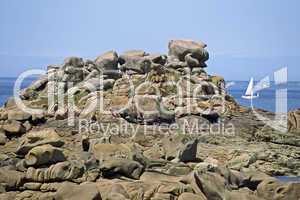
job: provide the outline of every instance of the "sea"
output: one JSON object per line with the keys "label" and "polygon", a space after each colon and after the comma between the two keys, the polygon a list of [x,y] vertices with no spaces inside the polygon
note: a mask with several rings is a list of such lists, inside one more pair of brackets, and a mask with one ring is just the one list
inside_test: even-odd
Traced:
{"label": "sea", "polygon": [[[256,108],[264,109],[265,110],[275,112],[276,110],[276,100],[279,105],[285,101],[280,98],[276,98],[276,92],[278,95],[282,91],[286,90],[287,98],[286,97],[287,102],[286,107],[287,111],[296,110],[294,109],[300,108],[300,81],[292,81],[285,84],[277,86],[274,82],[270,82],[269,87],[259,91],[259,97],[252,100],[252,105]],[[242,105],[249,107],[251,107],[251,100],[242,98],[246,91],[249,83],[248,81],[230,81],[228,83],[232,86],[227,87],[227,90],[230,95],[234,97],[237,102]]]}
{"label": "sea", "polygon": [[[259,92],[259,97],[252,100],[252,105],[256,108],[258,108],[274,112],[276,111],[276,92],[280,89],[287,89],[287,109],[288,111],[300,108],[300,82],[294,82],[289,82],[283,86],[277,87],[272,81],[269,87],[260,91]],[[242,98],[248,86],[248,81],[228,81],[229,85],[230,85],[227,90],[230,95],[234,97],[237,102],[242,105],[249,107],[251,106],[251,101],[247,99]],[[0,108],[13,94],[13,90],[16,78],[0,78]],[[25,79],[22,85],[22,88],[28,87],[36,78],[29,78]]]}

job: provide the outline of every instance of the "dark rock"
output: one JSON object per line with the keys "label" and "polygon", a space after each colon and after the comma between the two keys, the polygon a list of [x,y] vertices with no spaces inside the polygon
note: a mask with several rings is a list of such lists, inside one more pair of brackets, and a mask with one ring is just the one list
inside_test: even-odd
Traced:
{"label": "dark rock", "polygon": [[189,141],[184,145],[182,149],[179,150],[177,156],[174,161],[175,163],[176,161],[183,162],[193,162],[197,161],[197,157],[196,159],[197,153],[197,149],[198,141],[196,138],[195,140]]}
{"label": "dark rock", "polygon": [[100,170],[103,176],[106,177],[113,177],[124,176],[135,179],[139,179],[144,170],[143,166],[140,163],[133,161],[125,159],[121,159],[117,160],[108,160],[101,164],[100,166]]}

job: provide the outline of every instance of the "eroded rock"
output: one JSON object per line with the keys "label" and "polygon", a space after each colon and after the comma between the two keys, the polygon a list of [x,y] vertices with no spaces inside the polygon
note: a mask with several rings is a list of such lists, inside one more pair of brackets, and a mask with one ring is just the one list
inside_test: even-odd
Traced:
{"label": "eroded rock", "polygon": [[27,166],[38,166],[48,164],[52,164],[58,162],[65,161],[66,159],[65,155],[64,154],[61,149],[54,147],[48,144],[44,144],[46,145],[38,146],[33,148],[26,154],[25,158],[25,162]]}
{"label": "eroded rock", "polygon": [[16,151],[16,153],[20,155],[24,155],[28,153],[32,148],[43,145],[48,144],[49,144],[55,147],[61,147],[64,143],[64,141],[62,139],[54,129],[50,128],[46,129],[45,129],[37,131],[32,131],[28,133],[22,138],[20,143]]}

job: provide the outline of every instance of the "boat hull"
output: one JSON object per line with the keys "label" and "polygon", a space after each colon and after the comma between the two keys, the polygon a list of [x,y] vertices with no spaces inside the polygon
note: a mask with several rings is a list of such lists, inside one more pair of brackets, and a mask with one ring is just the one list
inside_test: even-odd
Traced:
{"label": "boat hull", "polygon": [[254,99],[259,97],[259,95],[254,96],[250,95],[249,96],[247,95],[243,95],[242,98],[247,99]]}

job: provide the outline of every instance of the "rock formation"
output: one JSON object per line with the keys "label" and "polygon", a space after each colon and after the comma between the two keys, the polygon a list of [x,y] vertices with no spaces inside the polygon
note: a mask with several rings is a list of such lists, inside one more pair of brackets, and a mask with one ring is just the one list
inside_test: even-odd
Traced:
{"label": "rock formation", "polygon": [[[169,50],[168,55],[154,54],[139,50],[132,50],[119,54],[113,50],[100,55],[94,60],[87,60],[77,57],[66,58],[62,64],[48,66],[46,74],[20,93],[20,97],[25,106],[41,112],[30,113],[21,109],[13,98],[7,101],[0,111],[0,199],[104,199],[185,200],[221,200],[225,199],[262,200],[296,200],[300,198],[300,183],[284,183],[271,176],[300,176],[300,159],[299,110],[289,113],[289,133],[281,133],[259,121],[249,108],[238,105],[232,97],[226,92],[225,81],[222,77],[207,74],[205,70],[209,56],[204,43],[187,40],[171,40],[168,46]],[[272,118],[275,114],[262,110],[256,110],[263,116]]]}

